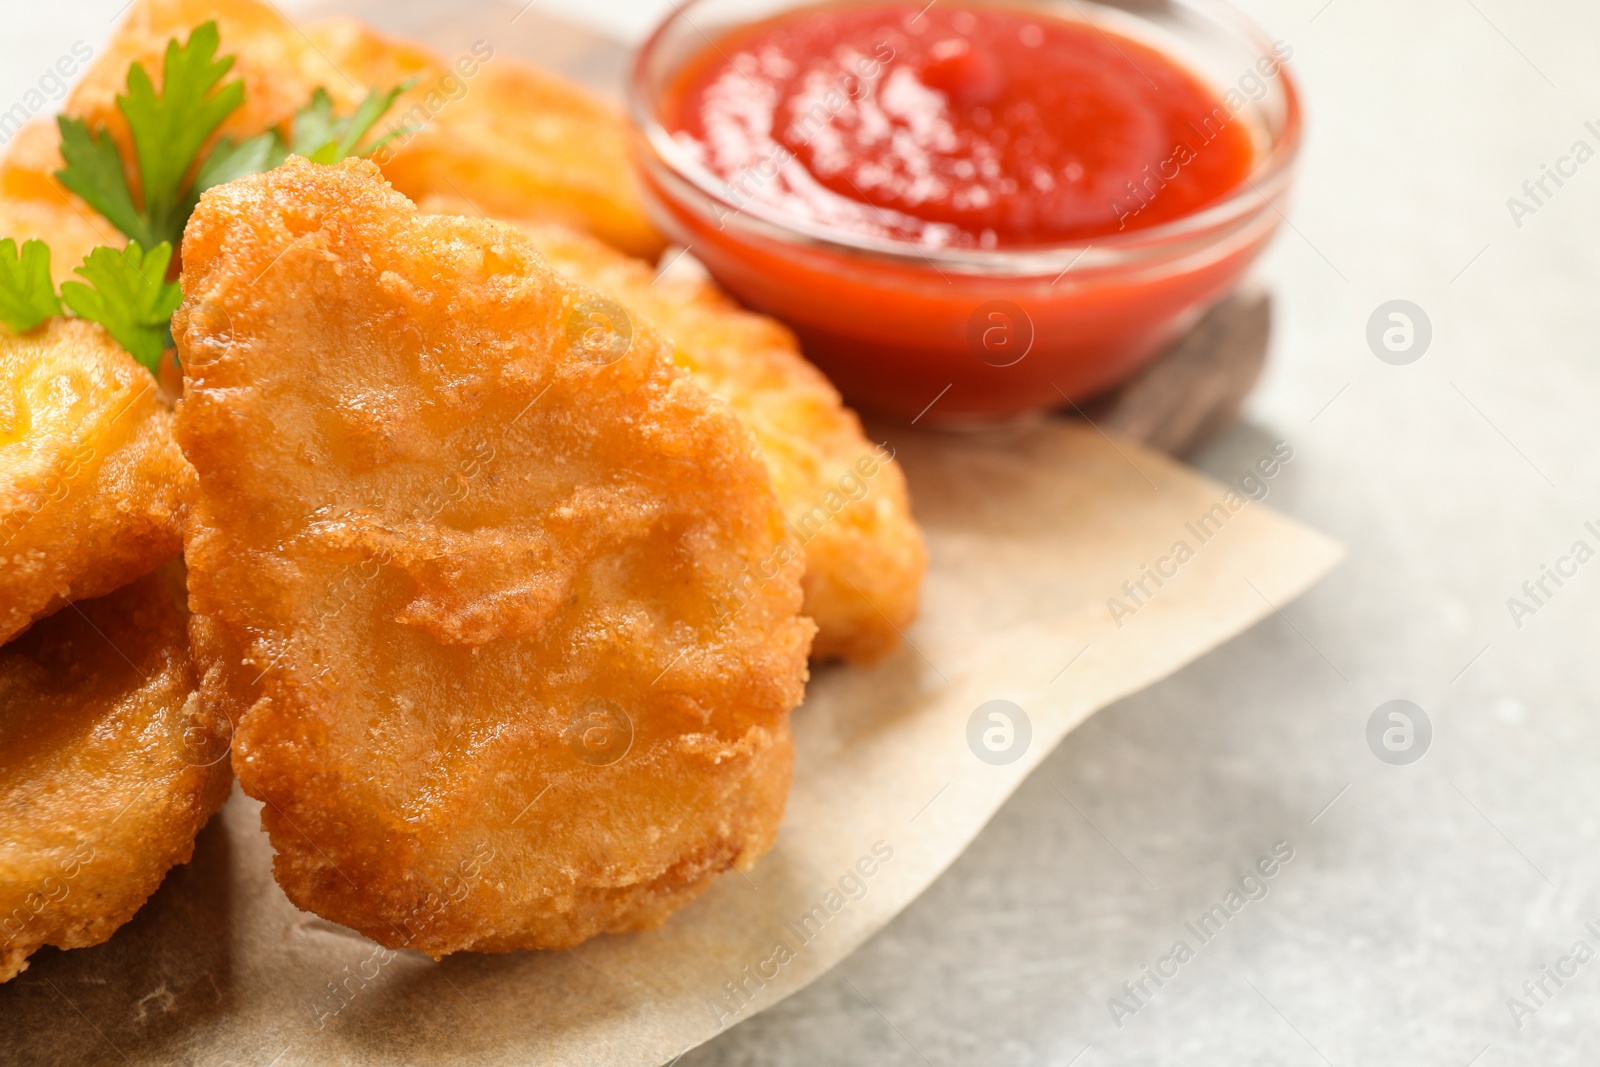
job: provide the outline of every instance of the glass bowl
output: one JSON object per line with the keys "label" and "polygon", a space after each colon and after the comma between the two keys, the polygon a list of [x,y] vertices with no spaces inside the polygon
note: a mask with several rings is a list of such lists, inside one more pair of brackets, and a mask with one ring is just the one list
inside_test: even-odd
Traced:
{"label": "glass bowl", "polygon": [[628,92],[646,201],[654,220],[672,240],[688,247],[720,283],[747,305],[789,324],[812,359],[856,406],[927,425],[985,422],[1089,399],[1128,378],[1234,286],[1283,219],[1301,136],[1300,96],[1284,63],[1293,51],[1217,0],[968,0],[1098,25],[1156,48],[1197,75],[1222,101],[1227,121],[1247,124],[1256,158],[1243,184],[1201,210],[1163,223],[1072,243],[1013,249],[931,249],[903,242],[844,232],[747,198],[696,160],[660,121],[663,99],[683,66],[727,32],[807,5],[784,0],[688,0],[654,31],[636,56]]}

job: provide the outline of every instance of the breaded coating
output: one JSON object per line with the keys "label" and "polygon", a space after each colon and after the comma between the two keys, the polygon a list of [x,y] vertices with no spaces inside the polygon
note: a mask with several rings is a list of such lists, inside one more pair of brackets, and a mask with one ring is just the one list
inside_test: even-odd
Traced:
{"label": "breaded coating", "polygon": [[73,949],[103,943],[138,910],[174,865],[189,861],[196,833],[226,798],[231,777],[227,758],[228,724],[200,705],[185,629],[181,567],[174,565],[99,599],[77,602],[0,649],[0,982],[27,968],[27,957],[43,944]]}
{"label": "breaded coating", "polygon": [[[620,254],[597,241],[563,227],[526,223],[520,226],[553,264],[575,280],[608,296],[654,324],[673,342],[675,358],[705,390],[725,399],[756,438],[793,533],[805,547],[804,610],[819,626],[812,656],[870,663],[898,645],[901,631],[917,614],[920,585],[927,561],[920,531],[912,517],[904,476],[886,446],[869,444],[858,419],[823,375],[801,355],[795,337],[777,321],[741,309],[705,277],[692,273],[657,277],[648,265]],[[425,209],[468,214],[470,206],[438,199],[424,204]]]}
{"label": "breaded coating", "polygon": [[293,902],[386,944],[430,952],[571,946],[596,933],[654,927],[728,868],[747,869],[774,841],[793,761],[787,713],[802,697],[812,625],[799,614],[801,560],[753,442],[729,410],[671,365],[669,347],[646,325],[552,271],[519,231],[499,223],[421,214],[362,160],[327,168],[294,158],[274,171],[205,194],[185,234],[185,302],[173,323],[186,374],[178,435],[201,480],[186,546],[203,696],[218,706],[243,708],[233,762],[245,791],[262,800],[279,882]]}
{"label": "breaded coating", "polygon": [[630,158],[630,132],[621,112],[570,82],[495,51],[488,41],[448,63],[418,46],[385,38],[355,20],[339,19],[312,26],[307,32],[319,49],[359,82],[388,86],[416,77],[419,84],[402,98],[381,125],[385,130],[397,119],[423,129],[379,151],[374,157],[393,186],[414,200],[437,194],[467,198],[495,216],[558,222],[584,230],[631,254],[654,258],[666,244],[647,217]]}
{"label": "breaded coating", "polygon": [[181,552],[183,523],[195,476],[173,438],[172,415],[154,378],[94,323],[58,317],[19,337],[0,327],[0,640],[6,640],[69,601],[104,595],[149,572]]}

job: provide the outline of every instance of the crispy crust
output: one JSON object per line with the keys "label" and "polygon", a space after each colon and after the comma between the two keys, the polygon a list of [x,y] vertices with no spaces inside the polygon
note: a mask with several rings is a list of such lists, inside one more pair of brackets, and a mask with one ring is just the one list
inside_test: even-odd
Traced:
{"label": "crispy crust", "polygon": [[279,170],[210,191],[185,235],[186,300],[173,325],[187,373],[178,434],[201,479],[186,547],[204,696],[220,707],[244,707],[233,764],[276,846],[275,875],[294,902],[387,944],[431,952],[570,946],[596,933],[654,926],[730,866],[746,868],[771,845],[784,804],[791,760],[787,713],[801,698],[812,625],[799,615],[801,562],[751,439],[728,410],[674,369],[659,337],[553,272],[513,227],[419,213],[364,161],[323,168],[295,158]]}
{"label": "crispy crust", "polygon": [[181,551],[181,531],[195,477],[172,436],[172,415],[154,378],[94,323],[58,318],[21,337],[0,329],[0,640],[8,639],[69,601],[104,595],[149,572]]}
{"label": "crispy crust", "polygon": [[[793,533],[805,547],[804,610],[819,626],[812,656],[871,663],[899,645],[900,631],[915,618],[927,553],[913,516],[903,474],[887,448],[869,443],[858,420],[826,378],[801,356],[795,337],[775,320],[743,310],[701,275],[657,277],[648,265],[618,253],[593,239],[560,226],[522,223],[523,230],[558,269],[645,317],[673,341],[675,358],[705,390],[725,399],[757,440]],[[424,209],[465,214],[471,206],[439,199],[424,204]]]}
{"label": "crispy crust", "polygon": [[42,944],[74,949],[102,943],[135,913],[174,865],[189,861],[196,833],[226,798],[231,777],[226,754],[229,726],[200,704],[185,634],[181,569],[171,568],[47,619],[0,650],[0,981],[8,980],[27,967],[27,957]]}

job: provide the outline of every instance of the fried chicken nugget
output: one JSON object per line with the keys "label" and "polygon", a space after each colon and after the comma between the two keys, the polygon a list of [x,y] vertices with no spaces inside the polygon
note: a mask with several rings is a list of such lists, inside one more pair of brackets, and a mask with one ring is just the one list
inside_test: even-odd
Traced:
{"label": "fried chicken nugget", "polygon": [[195,836],[228,793],[227,725],[199,702],[185,628],[181,567],[159,571],[100,599],[78,602],[0,649],[0,983],[26,969],[28,956],[43,944],[73,949],[103,943],[139,909],[172,866],[189,861]]}
{"label": "fried chicken nugget", "polygon": [[[163,59],[169,40],[187,41],[193,29],[208,21],[217,22],[220,43],[217,55],[235,57],[226,79],[244,82],[245,100],[223,123],[207,144],[225,136],[238,141],[281,125],[310,100],[315,88],[324,87],[341,113],[354,109],[367,89],[353,84],[271,5],[253,0],[137,0],[104,48],[71,91],[62,110],[66,116],[85,119],[91,129],[107,129],[125,159],[130,183],[138,183],[128,124],[114,100],[125,91],[130,64],[140,62],[158,90],[162,87]],[[70,197],[81,205],[53,176],[63,165],[59,150],[59,133],[53,121],[29,124],[9,148],[0,171],[0,195],[58,202]]]}
{"label": "fried chicken nugget", "polygon": [[802,697],[812,625],[799,614],[801,561],[752,440],[728,409],[672,366],[667,345],[608,301],[563,279],[510,225],[418,213],[367,161],[323,167],[295,158],[275,171],[208,191],[185,234],[185,302],[173,323],[186,375],[178,434],[201,479],[187,543],[195,650],[208,673],[201,692],[216,705],[243,708],[233,762],[246,793],[262,799],[279,882],[293,902],[386,944],[430,952],[571,946],[596,933],[654,927],[730,867],[746,869],[773,843],[793,762],[787,713]]}
{"label": "fried chicken nugget", "polygon": [[[901,631],[916,616],[921,579],[928,562],[920,531],[912,517],[904,476],[887,448],[868,443],[859,420],[824,376],[800,354],[794,335],[773,319],[741,309],[708,280],[693,274],[657,277],[647,264],[620,254],[593,239],[560,226],[522,223],[521,228],[558,269],[650,321],[674,342],[675,358],[705,390],[726,400],[756,439],[794,535],[805,546],[804,610],[819,626],[812,656],[870,663],[898,645]],[[438,198],[423,204],[425,210],[467,214],[471,206]]]}
{"label": "fried chicken nugget", "polygon": [[69,601],[104,595],[149,572],[181,552],[183,522],[195,479],[173,436],[172,415],[154,378],[94,323],[58,317],[20,337],[0,328],[0,640],[6,640]]}
{"label": "fried chicken nugget", "polygon": [[422,128],[374,154],[388,181],[413,200],[431,195],[464,196],[497,216],[561,222],[593,234],[617,248],[646,258],[658,255],[666,243],[647,217],[630,158],[629,130],[620,112],[567,80],[498,53],[482,41],[452,66],[419,46],[384,38],[355,20],[341,19],[310,26],[308,35],[339,68],[363,83],[388,86],[412,77],[419,80],[383,122],[384,129],[397,120]]}
{"label": "fried chicken nugget", "polygon": [[125,149],[131,149],[126,121],[114,101],[125,90],[129,66],[139,61],[160,90],[164,56],[170,40],[186,41],[195,28],[211,20],[217,23],[219,40],[218,57],[235,57],[226,79],[244,82],[244,100],[214,135],[243,139],[282,124],[307,103],[316,87],[324,87],[337,105],[352,107],[365,95],[366,86],[355,86],[272,5],[254,0],[136,0],[103,51],[69,95],[64,113],[87,120],[91,128],[108,127]]}
{"label": "fried chicken nugget", "polygon": [[[353,20],[331,19],[300,32],[270,4],[252,0],[137,0],[107,46],[68,96],[63,113],[109,129],[126,161],[134,157],[126,121],[115,104],[131,63],[140,62],[159,89],[167,41],[186,40],[196,26],[215,20],[219,31],[219,55],[235,58],[227,78],[243,80],[246,100],[213,136],[240,140],[284,124],[322,87],[342,114],[353,110],[368,90],[418,80],[378,125],[381,132],[408,124],[417,129],[379,150],[377,158],[394,187],[413,197],[437,194],[463,196],[515,217],[555,220],[583,229],[635,255],[655,256],[665,242],[648,220],[629,162],[628,127],[619,111],[564,79],[495,52],[485,41],[450,65],[426,49],[386,38]],[[0,196],[80,203],[52,176],[62,165],[54,122],[34,122],[21,131],[0,163]]]}

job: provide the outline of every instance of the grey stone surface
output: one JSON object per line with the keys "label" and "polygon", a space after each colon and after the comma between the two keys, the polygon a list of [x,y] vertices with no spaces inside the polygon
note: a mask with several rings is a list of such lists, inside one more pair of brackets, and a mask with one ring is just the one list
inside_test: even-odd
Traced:
{"label": "grey stone surface", "polygon": [[[1417,2],[1262,0],[1244,6],[1291,46],[1308,105],[1308,141],[1292,219],[1257,272],[1274,293],[1279,320],[1271,365],[1243,423],[1198,459],[1204,470],[1229,479],[1279,437],[1297,449],[1269,503],[1345,541],[1351,556],[1320,588],[1158,687],[1105,710],[1065,740],[947,875],[884,931],[814,986],[681,1059],[680,1067],[813,1064],[1296,1065],[1582,1065],[1600,1060],[1600,958],[1582,965],[1539,1006],[1521,988],[1583,940],[1600,952],[1597,847],[1600,558],[1583,565],[1517,628],[1506,602],[1581,539],[1600,551],[1600,472],[1595,461],[1600,372],[1596,357],[1600,160],[1588,161],[1537,207],[1520,188],[1582,140],[1600,151],[1600,89],[1590,51],[1600,36],[1600,11],[1577,3]],[[1382,702],[1414,700],[1433,720],[1431,751],[1410,767],[1383,764],[1366,745],[1366,720]],[[1388,365],[1367,347],[1366,322],[1379,305],[1401,298],[1422,306],[1434,327],[1431,347],[1415,364]],[[1185,929],[1280,840],[1295,854],[1208,944]],[[1195,951],[1171,979],[1118,1027],[1106,1002],[1184,938]],[[1537,209],[1516,225],[1506,199],[1515,195]],[[1516,1024],[1506,1000],[1514,995],[1538,1010]]]}

